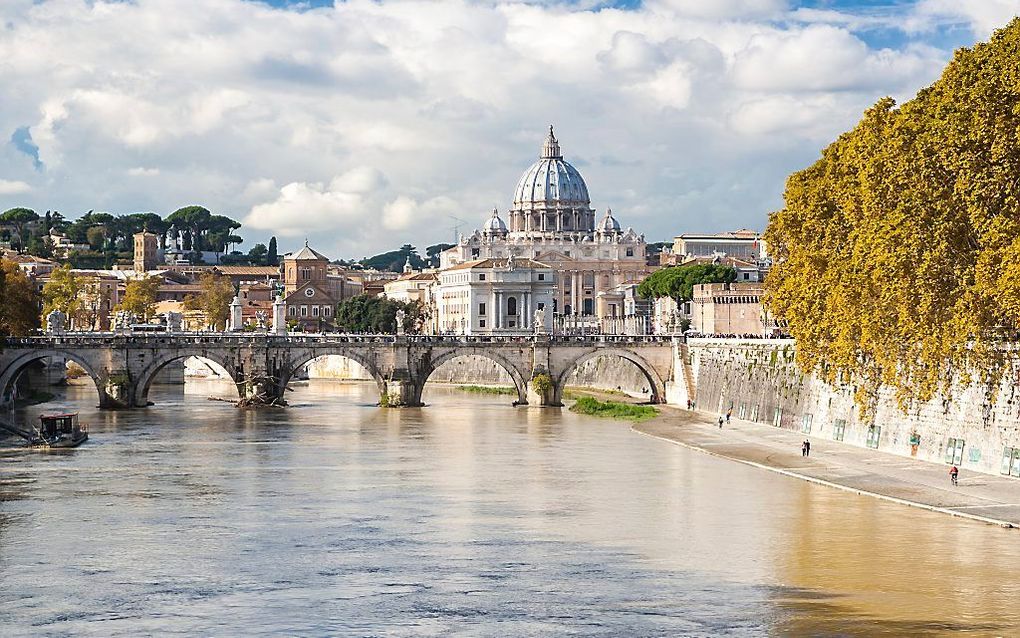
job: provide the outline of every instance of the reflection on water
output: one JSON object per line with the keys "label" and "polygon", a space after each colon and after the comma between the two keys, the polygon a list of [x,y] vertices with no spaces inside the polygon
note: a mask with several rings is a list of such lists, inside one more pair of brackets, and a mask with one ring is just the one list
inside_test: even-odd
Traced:
{"label": "reflection on water", "polygon": [[154,407],[141,411],[97,412],[89,389],[70,388],[64,402],[91,424],[92,440],[76,452],[0,452],[0,620],[4,635],[77,634],[228,634],[469,635],[937,635],[955,630],[976,635],[1017,634],[1020,592],[1011,572],[1020,555],[1018,534],[812,485],[699,454],[632,433],[625,425],[554,410],[510,408],[505,397],[482,397],[430,387],[427,409],[379,409],[372,385],[312,383],[292,392],[288,410],[247,411],[204,399],[214,391],[230,397],[231,387],[153,388]]}

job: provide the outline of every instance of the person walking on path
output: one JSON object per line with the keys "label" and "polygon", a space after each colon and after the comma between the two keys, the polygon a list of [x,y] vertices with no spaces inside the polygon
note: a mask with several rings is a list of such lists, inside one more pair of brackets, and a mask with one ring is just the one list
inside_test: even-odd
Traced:
{"label": "person walking on path", "polygon": [[725,417],[726,423],[729,424],[730,422],[731,417],[732,413],[732,407],[727,410]]}
{"label": "person walking on path", "polygon": [[955,486],[958,485],[958,477],[959,471],[958,466],[954,465],[950,468],[949,472],[951,480],[951,484]]}
{"label": "person walking on path", "polygon": [[720,415],[718,421],[718,426],[721,430],[722,429],[724,420],[724,416]]}
{"label": "person walking on path", "polygon": [[808,457],[810,453],[810,440],[805,439],[802,444],[802,457]]}

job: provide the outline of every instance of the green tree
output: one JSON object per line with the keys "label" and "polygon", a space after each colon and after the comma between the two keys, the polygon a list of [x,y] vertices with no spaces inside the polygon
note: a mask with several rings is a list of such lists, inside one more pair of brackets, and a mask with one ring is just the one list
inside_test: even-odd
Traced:
{"label": "green tree", "polygon": [[266,264],[272,266],[279,266],[279,258],[277,240],[275,236],[272,236],[269,241],[267,259]]}
{"label": "green tree", "polygon": [[736,280],[737,273],[733,267],[716,264],[690,264],[681,266],[667,267],[656,271],[644,279],[638,287],[637,291],[640,296],[647,299],[666,297],[671,297],[678,305],[693,299],[693,289],[695,285],[711,283],[730,283]]}
{"label": "green tree", "polygon": [[435,268],[440,265],[440,253],[450,248],[454,247],[455,244],[443,243],[433,245],[426,247],[426,257],[428,262],[431,267]]}
{"label": "green tree", "polygon": [[404,266],[409,257],[413,268],[420,269],[425,267],[426,263],[417,253],[417,249],[413,246],[409,244],[404,244],[400,249],[380,254],[362,259],[360,263],[366,268],[395,272],[402,272]]}
{"label": "green tree", "polygon": [[152,317],[154,313],[159,289],[162,282],[160,277],[156,276],[127,280],[124,294],[115,310],[130,312],[140,319],[143,323],[147,323]]}
{"label": "green tree", "polygon": [[788,178],[783,209],[772,214],[764,237],[775,264],[766,280],[766,303],[773,314],[786,320],[797,343],[797,364],[831,382],[852,384],[864,418],[871,416],[881,385],[892,388],[903,410],[938,393],[951,400],[957,382],[979,381],[994,389],[1010,365],[1009,345],[1020,333],[1020,131],[1020,20],[1015,20],[984,44],[958,50],[938,81],[898,108],[890,97],[867,110],[858,125],[827,147],[818,162]]}
{"label": "green tree", "polygon": [[8,209],[0,215],[0,224],[9,225],[13,227],[15,231],[11,237],[12,244],[16,243],[20,253],[24,250],[26,239],[26,226],[30,223],[40,219],[39,215],[33,210],[21,207]]}
{"label": "green tree", "polygon": [[344,332],[367,333],[396,333],[396,314],[398,310],[404,310],[404,330],[408,333],[416,333],[424,318],[424,308],[418,303],[404,303],[382,297],[366,295],[358,295],[342,302],[337,306],[336,319],[337,327]]}
{"label": "green tree", "polygon": [[216,330],[225,330],[229,317],[229,306],[235,295],[235,290],[230,278],[210,272],[206,272],[200,277],[201,291],[198,295],[190,295],[184,299],[184,307],[189,310],[197,310],[203,312],[208,326]]}
{"label": "green tree", "polygon": [[263,265],[267,264],[268,254],[268,249],[264,244],[258,243],[253,246],[248,252],[247,257],[250,264],[257,265]]}
{"label": "green tree", "polygon": [[41,325],[38,311],[40,300],[39,295],[34,284],[21,270],[16,263],[9,260],[0,260],[0,336],[24,336],[30,334]]}

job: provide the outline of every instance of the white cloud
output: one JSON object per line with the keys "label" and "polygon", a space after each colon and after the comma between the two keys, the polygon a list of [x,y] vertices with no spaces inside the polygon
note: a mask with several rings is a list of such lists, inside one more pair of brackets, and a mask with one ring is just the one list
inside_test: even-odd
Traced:
{"label": "white cloud", "polygon": [[[611,205],[622,223],[659,239],[686,230],[721,230],[723,224],[762,227],[765,212],[777,206],[785,175],[811,162],[826,139],[853,125],[862,110],[884,94],[907,96],[934,79],[950,53],[924,45],[924,36],[892,49],[876,49],[854,31],[875,23],[846,11],[793,11],[785,0],[653,0],[632,11],[578,3],[381,2],[354,0],[311,11],[286,11],[243,0],[141,0],[114,2],[8,0],[0,5],[0,84],[18,100],[0,100],[0,137],[27,128],[39,159],[9,144],[0,148],[0,175],[25,181],[0,182],[0,193],[40,210],[171,211],[184,204],[201,203],[217,212],[244,218],[246,246],[276,235],[308,238],[339,256],[360,256],[408,242],[423,246],[450,238],[451,215],[481,224],[495,205],[505,212],[519,174],[535,159],[547,125],[554,122],[567,158],[580,168],[598,209]],[[982,24],[1002,19],[1003,0],[987,0],[996,11],[961,2],[956,19]],[[946,20],[953,3],[924,0],[913,19]]]}
{"label": "white cloud", "polygon": [[127,175],[135,177],[151,177],[158,176],[160,172],[159,168],[134,167],[127,170]]}
{"label": "white cloud", "polygon": [[26,193],[32,190],[31,186],[27,183],[23,181],[13,181],[0,179],[0,195],[13,195]]}
{"label": "white cloud", "polygon": [[947,22],[961,22],[967,25],[977,37],[986,38],[996,29],[1003,27],[1014,17],[1020,14],[1020,0],[919,0],[907,25],[916,30],[931,29],[934,25]]}

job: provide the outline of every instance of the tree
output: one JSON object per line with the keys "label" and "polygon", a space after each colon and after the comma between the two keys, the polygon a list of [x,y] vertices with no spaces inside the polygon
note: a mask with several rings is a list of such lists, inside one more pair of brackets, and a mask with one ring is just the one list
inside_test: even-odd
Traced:
{"label": "tree", "polygon": [[647,299],[666,297],[672,298],[678,305],[690,301],[693,297],[693,287],[700,284],[715,283],[730,283],[736,280],[737,273],[733,267],[716,264],[690,264],[663,268],[656,271],[643,280],[637,290],[639,295]]}
{"label": "tree", "polygon": [[73,272],[69,263],[52,271],[49,281],[44,285],[42,290],[43,306],[42,315],[45,316],[54,311],[60,311],[73,320],[81,317],[84,306],[84,296],[86,289],[83,281]]}
{"label": "tree", "polygon": [[405,303],[382,297],[366,295],[358,295],[342,302],[337,306],[336,323],[340,331],[360,333],[396,333],[396,314],[398,310],[404,310],[404,330],[409,333],[415,333],[421,325],[424,315],[424,307],[419,303]]}
{"label": "tree", "polygon": [[17,243],[20,252],[24,250],[25,242],[25,231],[27,224],[36,221],[40,219],[39,215],[29,208],[18,207],[7,210],[0,215],[0,224],[12,225],[16,231],[12,236],[12,243]]}
{"label": "tree", "polygon": [[94,226],[87,229],[86,236],[88,242],[92,249],[98,251],[102,250],[105,248],[107,236],[107,228],[104,226]]}
{"label": "tree", "polygon": [[272,266],[279,266],[279,259],[277,241],[276,237],[272,236],[269,242],[267,259],[266,264]]}
{"label": "tree", "polygon": [[788,178],[783,209],[772,214],[764,237],[775,264],[765,281],[765,302],[773,314],[786,320],[797,343],[797,361],[803,370],[816,372],[826,381],[853,385],[863,419],[873,416],[880,386],[890,387],[904,410],[939,393],[950,401],[959,382],[981,381],[993,397],[1004,373],[1011,369],[1011,344],[1020,332],[1020,142],[1020,95],[1015,78],[1020,77],[1020,20],[1015,19],[986,43],[958,50],[939,80],[899,108],[887,97],[866,111],[858,125],[827,147],[816,163]]}
{"label": "tree", "polygon": [[455,244],[443,243],[433,245],[426,247],[426,254],[427,260],[432,267],[438,267],[440,264],[440,253],[455,246]]}
{"label": "tree", "polygon": [[159,276],[150,276],[127,281],[124,295],[114,310],[131,312],[144,323],[148,322],[154,314],[159,288],[162,282]]}
{"label": "tree", "polygon": [[229,317],[229,306],[235,295],[235,290],[233,284],[229,278],[215,273],[206,272],[199,278],[202,289],[200,294],[187,296],[184,301],[184,307],[188,310],[198,310],[205,314],[207,325],[215,330],[225,330]]}
{"label": "tree", "polygon": [[264,244],[258,243],[253,246],[249,251],[247,256],[249,262],[253,265],[263,265],[267,263],[268,253],[268,249]]}
{"label": "tree", "polygon": [[409,244],[404,244],[400,249],[388,252],[362,259],[360,263],[366,268],[396,272],[402,272],[404,266],[409,257],[413,268],[418,269],[424,268],[426,265],[425,261],[417,254],[417,249],[413,246]]}
{"label": "tree", "polygon": [[0,336],[23,336],[31,334],[39,325],[39,296],[33,283],[22,271],[15,262],[8,260],[0,260]]}

